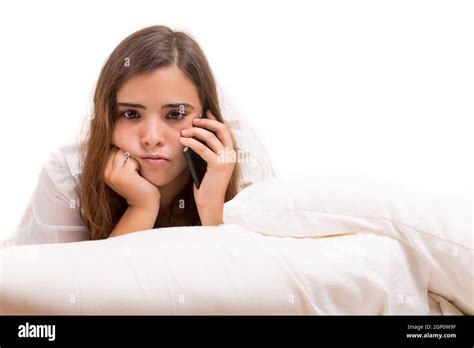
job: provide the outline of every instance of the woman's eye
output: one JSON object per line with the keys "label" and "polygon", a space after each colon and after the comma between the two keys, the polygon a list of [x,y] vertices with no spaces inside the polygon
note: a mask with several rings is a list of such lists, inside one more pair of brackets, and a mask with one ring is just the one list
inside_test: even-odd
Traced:
{"label": "woman's eye", "polygon": [[172,117],[170,117],[170,119],[175,120],[180,120],[185,119],[183,118],[187,115],[186,113],[182,113],[178,111],[174,111],[176,112],[171,112],[168,114],[169,116],[172,115]]}
{"label": "woman's eye", "polygon": [[[139,113],[134,110],[127,110],[123,112],[120,114],[126,118],[131,120],[136,119],[140,116]],[[170,112],[168,115],[168,118],[177,121],[182,120],[187,115],[186,113],[182,113],[178,111],[174,112]]]}
{"label": "woman's eye", "polygon": [[138,113],[136,111],[132,110],[127,110],[122,113],[122,114],[125,118],[130,119],[134,119],[138,117]]}

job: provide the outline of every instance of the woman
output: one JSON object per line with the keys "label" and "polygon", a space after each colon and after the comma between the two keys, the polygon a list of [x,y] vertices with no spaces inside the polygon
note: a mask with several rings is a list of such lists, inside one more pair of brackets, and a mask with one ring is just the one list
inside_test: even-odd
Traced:
{"label": "woman", "polygon": [[[100,74],[94,97],[94,107],[89,134],[81,149],[83,168],[78,187],[81,219],[90,232],[92,239],[100,239],[136,231],[165,226],[206,225],[218,225],[222,223],[223,205],[237,194],[238,163],[228,156],[224,162],[218,155],[235,151],[235,141],[228,126],[222,120],[214,78],[204,54],[197,43],[189,36],[180,32],[175,32],[164,26],[153,26],[134,33],[121,42],[110,55]],[[184,146],[191,148],[207,162],[207,169],[199,189],[194,185],[183,154]],[[159,163],[145,158],[158,156],[164,159]],[[206,112],[207,119],[199,119],[199,114]],[[206,142],[206,147],[193,137]]]}
{"label": "woman", "polygon": [[[234,136],[222,117],[214,78],[206,58],[198,44],[187,34],[173,31],[166,26],[152,26],[138,31],[125,38],[114,50],[103,67],[95,89],[93,110],[86,135],[77,149],[73,146],[61,148],[43,168],[35,194],[12,240],[14,244],[29,244],[102,239],[153,228],[175,226],[218,225],[223,223],[223,204],[236,195],[243,180],[240,165],[235,155],[238,150]],[[207,170],[198,189],[193,182],[182,151],[185,146],[189,147],[207,162]],[[204,111],[207,119],[197,120]],[[161,160],[146,159],[159,156]]]}

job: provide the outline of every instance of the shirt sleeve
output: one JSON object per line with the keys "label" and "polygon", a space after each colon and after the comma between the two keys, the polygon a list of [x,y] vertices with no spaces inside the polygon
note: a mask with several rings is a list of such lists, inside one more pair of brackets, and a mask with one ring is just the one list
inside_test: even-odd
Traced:
{"label": "shirt sleeve", "polygon": [[90,239],[87,229],[82,223],[79,216],[77,208],[78,201],[75,189],[77,185],[77,180],[72,174],[64,153],[59,150],[50,154],[50,159],[45,163],[41,169],[35,190],[22,217],[20,222],[11,236],[8,240],[9,245],[43,244],[50,243],[61,243],[82,241]]}

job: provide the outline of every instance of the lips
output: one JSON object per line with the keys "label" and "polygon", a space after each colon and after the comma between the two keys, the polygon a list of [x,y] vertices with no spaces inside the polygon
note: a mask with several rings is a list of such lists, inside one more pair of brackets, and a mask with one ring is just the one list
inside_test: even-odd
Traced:
{"label": "lips", "polygon": [[144,162],[147,166],[154,167],[160,167],[166,165],[169,161],[166,159],[154,156],[157,158],[149,158],[151,157],[146,158],[142,158]]}
{"label": "lips", "polygon": [[156,160],[158,159],[169,160],[169,159],[163,156],[159,155],[144,155],[146,156],[141,156],[142,159],[151,159]]}

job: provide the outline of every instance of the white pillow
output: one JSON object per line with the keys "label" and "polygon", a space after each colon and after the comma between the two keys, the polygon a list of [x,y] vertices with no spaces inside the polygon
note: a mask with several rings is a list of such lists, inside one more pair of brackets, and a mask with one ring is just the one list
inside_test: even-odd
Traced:
{"label": "white pillow", "polygon": [[247,229],[267,235],[299,237],[322,237],[332,235],[349,234],[367,230],[394,238],[413,247],[430,266],[432,273],[430,277],[430,291],[445,297],[466,313],[474,315],[474,262],[472,222],[472,199],[468,194],[444,192],[425,192],[421,189],[401,185],[367,177],[322,175],[290,179],[276,178],[256,183],[241,191],[231,200],[224,205],[224,223],[238,224]]}
{"label": "white pillow", "polygon": [[428,293],[429,268],[411,248],[389,237],[365,233],[335,238],[285,238],[262,235],[232,224],[222,224],[218,226],[200,226],[159,228],[132,233],[110,239],[65,243],[41,244],[0,248],[0,315],[123,315],[127,314],[194,315],[276,315],[389,314],[394,315],[461,314],[457,309]]}

